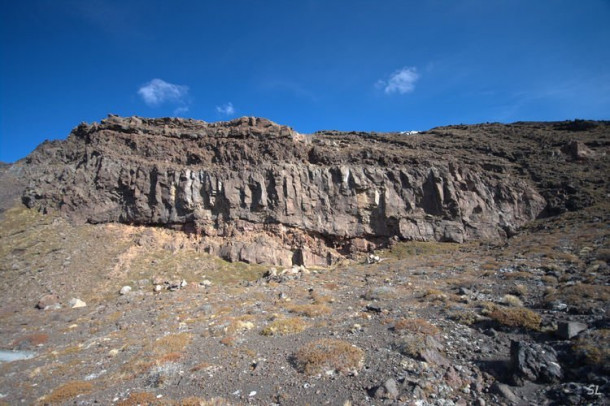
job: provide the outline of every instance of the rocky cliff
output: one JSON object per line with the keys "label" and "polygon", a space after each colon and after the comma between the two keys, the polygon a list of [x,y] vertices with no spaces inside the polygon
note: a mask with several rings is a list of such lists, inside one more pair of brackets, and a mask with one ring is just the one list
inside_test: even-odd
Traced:
{"label": "rocky cliff", "polygon": [[[554,134],[551,138],[535,135],[539,124],[526,124],[447,127],[411,135],[324,131],[306,136],[262,118],[242,118],[226,122],[212,123],[183,119],[122,118],[112,115],[99,123],[78,125],[64,141],[45,142],[26,159],[14,165],[12,171],[27,181],[22,202],[42,210],[58,209],[76,221],[111,222],[178,228],[192,235],[201,249],[231,260],[285,265],[298,264],[327,264],[344,255],[370,250],[398,240],[430,240],[460,242],[471,240],[496,240],[506,238],[523,224],[540,216],[592,203],[591,196],[571,180],[571,165],[601,165],[600,188],[606,190],[608,134],[606,123],[596,124],[596,134],[586,146],[575,137],[576,132],[551,123],[542,126]],[[564,169],[549,175],[543,162],[560,162]],[[560,176],[567,175],[567,184]]]}

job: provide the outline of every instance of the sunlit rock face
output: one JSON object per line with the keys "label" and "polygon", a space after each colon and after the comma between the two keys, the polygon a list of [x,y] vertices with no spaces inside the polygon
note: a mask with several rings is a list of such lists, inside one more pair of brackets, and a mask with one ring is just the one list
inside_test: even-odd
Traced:
{"label": "sunlit rock face", "polygon": [[109,117],[100,123],[82,124],[73,130],[67,140],[44,143],[20,164],[29,183],[22,198],[25,204],[45,210],[58,209],[74,220],[95,223],[111,222],[180,228],[197,238],[202,249],[231,260],[282,265],[326,265],[343,256],[378,248],[397,240],[445,241],[496,240],[505,238],[520,226],[538,216],[546,206],[545,200],[528,179],[520,175],[511,162],[465,146],[456,147],[439,133],[394,134],[321,132],[306,136],[265,119],[248,117],[216,123],[174,118],[157,119]]}

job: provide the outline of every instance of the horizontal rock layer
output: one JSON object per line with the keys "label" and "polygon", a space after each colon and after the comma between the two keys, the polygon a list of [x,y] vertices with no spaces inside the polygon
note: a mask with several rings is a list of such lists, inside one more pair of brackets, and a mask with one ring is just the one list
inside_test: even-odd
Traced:
{"label": "horizontal rock layer", "polygon": [[530,179],[512,161],[474,149],[447,150],[446,135],[432,132],[409,135],[324,132],[306,136],[264,119],[244,118],[218,123],[179,119],[151,119],[110,117],[98,124],[82,124],[73,130],[67,140],[48,142],[42,145],[21,164],[29,183],[22,200],[29,206],[44,209],[59,209],[73,219],[95,223],[116,222],[179,228],[201,238],[201,247],[231,260],[288,265],[294,264],[326,264],[343,255],[373,249],[396,240],[446,241],[459,242],[476,239],[493,240],[505,238],[526,222],[536,218],[547,204]]}

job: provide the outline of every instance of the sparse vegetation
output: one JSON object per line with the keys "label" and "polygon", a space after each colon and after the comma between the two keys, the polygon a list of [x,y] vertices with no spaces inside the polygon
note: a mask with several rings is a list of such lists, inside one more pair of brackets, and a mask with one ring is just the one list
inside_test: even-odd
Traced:
{"label": "sparse vegetation", "polygon": [[573,350],[576,356],[584,360],[584,362],[594,367],[604,369],[606,373],[610,372],[610,329],[601,329],[591,332],[588,336],[580,337],[573,345]]}
{"label": "sparse vegetation", "polygon": [[556,289],[551,290],[544,296],[544,302],[548,305],[558,300],[582,312],[587,312],[601,305],[610,301],[610,286],[596,285],[585,283],[578,283],[571,285],[565,285],[560,286]]}
{"label": "sparse vegetation", "polygon": [[507,294],[503,296],[502,301],[503,304],[514,307],[523,307],[523,302],[519,298],[515,296],[510,294]]}
{"label": "sparse vegetation", "polygon": [[[455,243],[441,242],[428,242],[410,241],[408,242],[400,242],[392,247],[387,254],[398,260],[406,259],[413,256],[422,256],[424,255],[429,256],[437,254],[444,254],[458,250],[460,245]],[[385,250],[382,256],[386,255]]]}
{"label": "sparse vegetation", "polygon": [[526,295],[528,293],[528,289],[526,285],[522,284],[516,284],[510,289],[510,293],[516,296],[522,297]]}
{"label": "sparse vegetation", "polygon": [[130,394],[128,398],[121,400],[117,403],[117,406],[150,406],[154,405],[157,401],[156,395],[148,392],[134,392]]}
{"label": "sparse vegetation", "polygon": [[405,331],[411,333],[418,333],[428,335],[437,335],[440,331],[437,327],[431,324],[427,321],[423,319],[419,318],[410,318],[408,319],[401,319],[395,322],[393,326],[393,330],[397,332]]}
{"label": "sparse vegetation", "polygon": [[179,353],[183,351],[188,345],[192,339],[192,335],[188,333],[179,333],[175,334],[170,334],[162,337],[157,340],[153,343],[154,353],[164,356],[170,353]]}
{"label": "sparse vegetation", "polygon": [[480,317],[476,312],[469,310],[462,310],[458,311],[455,311],[450,314],[450,318],[458,323],[470,326],[479,321]]}
{"label": "sparse vegetation", "polygon": [[380,287],[369,288],[363,295],[364,300],[378,300],[391,299],[397,297],[397,293],[396,288],[389,286],[378,286]]}
{"label": "sparse vegetation", "polygon": [[516,308],[514,307],[508,308],[499,306],[495,306],[489,314],[489,317],[500,325],[504,326],[529,329],[534,330],[538,330],[542,319],[539,314],[529,309],[521,307]]}
{"label": "sparse vegetation", "polygon": [[321,339],[309,343],[300,348],[294,355],[293,361],[298,371],[302,372],[308,375],[314,375],[327,372],[345,374],[351,373],[361,369],[364,362],[364,351],[357,347],[346,341],[333,339]]}
{"label": "sparse vegetation", "polygon": [[49,335],[45,333],[34,333],[23,336],[19,338],[13,342],[13,347],[30,346],[37,346],[45,344],[49,340]]}
{"label": "sparse vegetation", "polygon": [[300,318],[296,317],[291,318],[279,319],[274,320],[261,331],[261,334],[265,336],[274,336],[279,335],[279,336],[299,333],[305,330],[308,326],[308,324]]}
{"label": "sparse vegetation", "polygon": [[79,395],[88,393],[93,390],[93,385],[91,382],[81,381],[70,381],[60,386],[55,389],[47,396],[43,399],[47,403],[54,404],[58,404],[62,403]]}
{"label": "sparse vegetation", "polygon": [[290,304],[285,307],[289,312],[303,316],[312,318],[317,317],[324,315],[329,314],[331,310],[326,304]]}

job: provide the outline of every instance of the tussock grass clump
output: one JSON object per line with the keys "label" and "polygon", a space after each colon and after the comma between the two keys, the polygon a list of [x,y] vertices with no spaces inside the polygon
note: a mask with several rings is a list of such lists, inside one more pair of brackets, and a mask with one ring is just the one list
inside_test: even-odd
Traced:
{"label": "tussock grass clump", "polygon": [[27,346],[37,346],[45,344],[49,340],[49,335],[45,333],[35,333],[26,335],[19,338],[14,341],[13,344],[14,347]]}
{"label": "tussock grass clump", "polygon": [[171,353],[178,353],[183,351],[190,343],[192,339],[192,335],[188,333],[178,333],[176,334],[170,334],[162,337],[155,341],[153,345],[154,352],[161,355],[165,355]]}
{"label": "tussock grass clump", "polygon": [[446,303],[451,301],[458,302],[461,298],[457,295],[449,293],[446,293],[441,290],[434,288],[430,288],[423,292],[420,300],[430,302],[441,302]]}
{"label": "tussock grass clump", "polygon": [[238,340],[236,339],[238,338],[232,335],[227,335],[220,340],[220,343],[228,347],[232,347],[236,345]]}
{"label": "tussock grass clump", "polygon": [[58,404],[62,403],[79,395],[83,394],[87,394],[93,390],[93,385],[91,382],[79,381],[70,381],[58,387],[52,391],[49,395],[44,398],[44,403],[54,404]]}
{"label": "tussock grass clump", "polygon": [[526,295],[528,293],[528,289],[527,286],[520,284],[515,284],[511,289],[510,293],[516,296],[522,297]]}
{"label": "tussock grass clump", "polygon": [[314,375],[325,372],[344,374],[354,373],[363,367],[364,359],[365,354],[363,350],[346,341],[333,339],[321,339],[309,343],[300,348],[294,355],[293,360],[295,366],[298,371],[310,375]]}
{"label": "tussock grass clump", "polygon": [[595,256],[597,260],[607,262],[605,263],[610,263],[610,248],[601,248],[596,251]]}
{"label": "tussock grass clump", "polygon": [[532,273],[525,271],[517,271],[513,272],[508,272],[503,274],[503,278],[507,279],[528,280],[533,278],[534,275]]}
{"label": "tussock grass clump", "polygon": [[401,319],[395,322],[393,328],[394,332],[399,332],[406,331],[412,333],[418,333],[426,335],[435,335],[439,334],[440,330],[435,326],[431,324],[427,321],[423,319],[419,318],[413,318],[409,319]]}
{"label": "tussock grass clump", "polygon": [[545,275],[541,277],[541,280],[545,285],[550,286],[554,286],[558,284],[558,280],[555,276],[549,275]]}
{"label": "tussock grass clump", "polygon": [[589,336],[581,337],[574,343],[572,348],[578,358],[583,360],[585,363],[594,367],[603,369],[607,372],[610,372],[610,329],[602,329],[593,331]]}
{"label": "tussock grass clump", "polygon": [[506,305],[513,307],[523,307],[523,303],[519,298],[515,296],[510,294],[505,294],[507,295],[504,295],[501,302]]}
{"label": "tussock grass clump", "polygon": [[305,330],[308,326],[308,324],[300,318],[294,317],[295,318],[278,319],[274,320],[261,331],[261,334],[265,336],[280,336],[294,334],[299,333]]}
{"label": "tussock grass clump", "polygon": [[381,286],[379,287],[375,287],[367,290],[362,296],[366,300],[379,300],[390,299],[398,297],[398,294],[395,288],[388,286]]}
{"label": "tussock grass clump", "polygon": [[178,352],[172,352],[164,355],[157,360],[158,363],[176,362],[184,355]]}
{"label": "tussock grass clump", "polygon": [[557,301],[565,303],[580,312],[585,313],[597,307],[610,301],[610,286],[599,285],[583,283],[577,283],[573,285],[567,285],[561,286],[556,289],[549,290],[544,297],[544,303],[548,306]]}
{"label": "tussock grass clump", "polygon": [[595,301],[605,302],[610,301],[610,286],[597,285],[581,283],[576,283],[575,285],[569,286],[564,286],[558,289],[558,295],[569,304],[576,304],[583,299],[589,299]]}
{"label": "tussock grass clump", "polygon": [[117,403],[117,406],[128,406],[149,405],[154,405],[157,400],[155,395],[151,393],[147,392],[135,392],[130,394],[128,398],[122,400]]}
{"label": "tussock grass clump", "polygon": [[225,329],[226,333],[235,335],[254,328],[255,326],[254,322],[255,318],[253,315],[243,315],[235,317],[228,317],[227,320],[228,325]]}
{"label": "tussock grass clump", "polygon": [[315,291],[310,294],[311,299],[313,300],[314,304],[318,304],[333,303],[335,300],[332,296],[318,292]]}
{"label": "tussock grass clump", "polygon": [[330,313],[330,308],[325,304],[291,304],[285,308],[291,313],[292,313],[311,318],[321,316]]}
{"label": "tussock grass clump", "polygon": [[142,356],[139,354],[134,357],[128,362],[122,365],[120,369],[123,378],[128,379],[132,379],[145,373],[151,370],[156,364],[155,360]]}
{"label": "tussock grass clump", "polygon": [[529,309],[521,307],[513,307],[509,308],[505,307],[496,307],[489,313],[489,317],[496,322],[501,325],[510,327],[525,328],[533,330],[539,330],[541,321],[542,321],[541,316],[537,313]]}
{"label": "tussock grass clump", "polygon": [[456,311],[450,314],[450,319],[458,323],[465,325],[470,326],[474,324],[478,321],[480,317],[474,311],[468,310],[459,310],[461,311]]}

